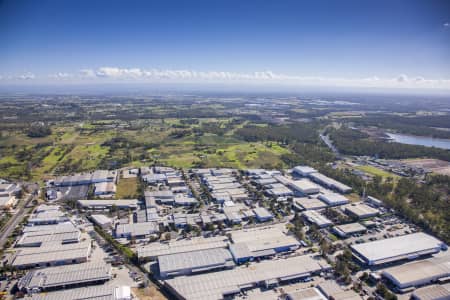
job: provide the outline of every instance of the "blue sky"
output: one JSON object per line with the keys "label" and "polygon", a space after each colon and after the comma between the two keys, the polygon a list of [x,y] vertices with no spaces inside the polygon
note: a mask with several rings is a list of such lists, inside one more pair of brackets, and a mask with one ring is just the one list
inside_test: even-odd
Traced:
{"label": "blue sky", "polygon": [[338,85],[369,85],[390,87],[400,84],[410,87],[426,85],[439,88],[450,88],[450,2],[445,0],[331,1],[236,1],[232,0],[182,1],[136,1],[60,0],[48,1],[0,0],[0,77],[5,82],[25,80],[32,83],[95,82],[124,80],[129,81],[164,80],[221,81],[234,80],[238,82],[272,80],[276,83]]}

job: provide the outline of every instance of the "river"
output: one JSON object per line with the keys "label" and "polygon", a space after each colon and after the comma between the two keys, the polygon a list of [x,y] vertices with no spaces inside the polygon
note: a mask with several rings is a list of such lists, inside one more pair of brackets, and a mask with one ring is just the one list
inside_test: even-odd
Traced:
{"label": "river", "polygon": [[392,141],[405,144],[418,145],[420,145],[430,147],[435,147],[445,149],[450,149],[450,139],[442,139],[429,137],[409,135],[404,134],[390,133],[386,133]]}

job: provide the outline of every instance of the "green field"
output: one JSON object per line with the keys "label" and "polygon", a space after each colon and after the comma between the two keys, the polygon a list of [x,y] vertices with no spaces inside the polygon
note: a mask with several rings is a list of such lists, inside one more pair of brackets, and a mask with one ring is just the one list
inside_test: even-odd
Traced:
{"label": "green field", "polygon": [[[191,124],[176,118],[137,120],[131,128],[118,128],[116,124],[125,124],[121,121],[101,120],[95,122],[67,123],[51,126],[51,135],[41,138],[31,138],[19,131],[5,133],[0,140],[1,151],[0,164],[0,178],[24,178],[37,181],[58,175],[103,168],[109,169],[126,166],[141,166],[153,164],[162,164],[174,167],[188,168],[201,166],[212,167],[254,168],[258,167],[277,168],[286,167],[280,156],[291,151],[275,142],[247,142],[235,136],[235,131],[247,125],[249,121],[230,123],[233,119],[227,118],[218,119],[210,118],[201,118]],[[197,134],[198,130],[203,130],[203,134]],[[253,123],[256,125],[267,126],[260,123]]]}
{"label": "green field", "polygon": [[116,195],[116,199],[134,199],[138,197],[137,186],[138,188],[137,178],[129,178],[123,179],[125,178],[120,178],[117,185]]}
{"label": "green field", "polygon": [[375,167],[373,166],[366,165],[364,166],[357,166],[356,169],[360,170],[367,173],[375,176],[379,176],[385,179],[389,177],[393,178],[394,179],[398,179],[399,177],[398,175],[391,173]]}

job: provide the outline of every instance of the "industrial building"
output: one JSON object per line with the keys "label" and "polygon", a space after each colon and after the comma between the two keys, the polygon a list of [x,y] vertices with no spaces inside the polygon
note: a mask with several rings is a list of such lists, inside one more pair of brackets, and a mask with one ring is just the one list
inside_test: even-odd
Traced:
{"label": "industrial building", "polygon": [[137,254],[139,259],[151,258],[155,258],[164,255],[168,255],[172,254],[189,252],[209,249],[220,248],[226,248],[229,242],[228,238],[223,236],[218,236],[216,237],[205,238],[201,237],[194,237],[189,239],[177,240],[171,240],[165,243],[157,242],[151,243],[147,245],[143,246],[137,247]]}
{"label": "industrial building", "polygon": [[179,299],[222,299],[240,293],[241,290],[255,288],[261,286],[266,288],[276,286],[292,280],[309,276],[330,269],[330,267],[325,261],[315,259],[306,255],[277,260],[264,261],[257,264],[253,264],[248,268],[236,268],[228,270],[197,275],[176,277],[165,281],[166,287]]}
{"label": "industrial building", "polygon": [[76,230],[76,227],[70,222],[65,222],[63,223],[56,224],[38,225],[31,225],[33,226],[28,225],[23,227],[23,233],[30,232],[51,231],[56,232],[67,232],[71,230]]}
{"label": "industrial building", "polygon": [[11,195],[12,196],[0,196],[0,209],[6,210],[11,208],[15,206],[18,200],[17,199],[15,196]]}
{"label": "industrial building", "polygon": [[41,213],[46,212],[59,211],[60,209],[61,208],[57,205],[53,205],[41,204],[34,210],[34,213]]}
{"label": "industrial building", "polygon": [[45,267],[69,264],[86,262],[91,252],[91,242],[85,242],[66,244],[52,244],[54,243],[45,244],[37,248],[23,248],[17,249],[11,260],[11,266],[22,269],[26,268]]}
{"label": "industrial building", "polygon": [[99,182],[101,183],[96,183],[94,186],[94,195],[97,196],[104,196],[102,197],[110,196],[114,196],[116,192],[116,186],[114,182]]}
{"label": "industrial building", "polygon": [[112,276],[111,267],[103,262],[97,263],[89,263],[66,266],[60,266],[29,271],[26,275],[22,277],[18,283],[18,289],[26,292],[30,294],[39,292],[84,285],[102,283],[111,279]]}
{"label": "industrial building", "polygon": [[270,195],[268,196],[281,197],[286,197],[293,196],[294,194],[292,190],[281,184],[278,185],[270,188],[271,189],[266,190],[266,194]]}
{"label": "industrial building", "polygon": [[318,197],[318,199],[319,199],[326,203],[327,205],[332,206],[337,206],[347,204],[350,202],[349,199],[342,195],[337,193],[333,193],[329,192],[331,193],[320,194]]}
{"label": "industrial building", "polygon": [[176,194],[174,198],[174,204],[178,206],[193,206],[197,204],[198,202],[195,198],[185,194]]}
{"label": "industrial building", "polygon": [[143,181],[148,183],[149,184],[156,184],[160,183],[165,184],[167,183],[167,176],[164,174],[146,174],[142,176],[142,179]]}
{"label": "industrial building", "polygon": [[316,184],[307,179],[302,179],[298,180],[289,180],[288,183],[288,187],[292,189],[296,193],[302,195],[306,195],[315,194],[319,193],[320,189],[320,187]]}
{"label": "industrial building", "polygon": [[348,223],[350,224],[339,225],[332,228],[334,233],[336,233],[339,237],[344,238],[346,238],[354,234],[358,233],[362,233],[367,231],[367,228],[362,225],[359,223]]}
{"label": "industrial building", "polygon": [[149,236],[153,234],[159,233],[159,227],[158,223],[154,222],[142,222],[144,223],[122,224],[117,224],[115,232],[115,236],[118,238],[144,238]]}
{"label": "industrial building", "polygon": [[35,213],[30,216],[28,220],[28,224],[33,225],[41,225],[52,224],[56,224],[69,221],[68,217],[62,212],[58,210],[52,210],[48,211],[43,211]]}
{"label": "industrial building", "polygon": [[69,300],[131,300],[132,298],[130,286],[99,285],[101,286],[79,288],[67,290],[48,293],[33,294],[31,300],[62,300],[60,299]]}
{"label": "industrial building", "polygon": [[166,255],[159,256],[158,259],[160,275],[163,278],[185,275],[189,275],[202,272],[232,268],[235,266],[233,259],[228,249],[222,248],[215,248],[213,249],[209,249]]}
{"label": "industrial building", "polygon": [[360,219],[364,219],[377,216],[380,212],[379,210],[369,206],[363,203],[351,203],[353,204],[346,205],[344,208],[346,213],[351,216]]}
{"label": "industrial building", "polygon": [[30,232],[25,232],[19,240],[18,240],[16,245],[19,247],[38,247],[45,243],[60,243],[58,244],[76,243],[80,241],[81,233],[78,229],[74,228],[69,228],[68,226],[64,226],[61,228],[57,228],[53,230],[46,230]]}
{"label": "industrial building", "polygon": [[388,268],[383,270],[382,276],[389,280],[400,290],[412,287],[418,287],[429,284],[443,278],[450,277],[450,258],[446,257],[445,260],[432,258],[427,260],[417,261],[401,265]]}
{"label": "industrial building", "polygon": [[77,201],[80,206],[85,209],[100,210],[110,209],[110,208],[114,206],[118,208],[119,209],[137,209],[139,206],[139,201],[136,199],[120,199],[116,200],[112,199],[110,200],[106,199],[104,200],[79,200]]}
{"label": "industrial building", "polygon": [[316,288],[311,287],[311,288],[302,289],[297,291],[289,292],[286,297],[286,300],[327,300],[327,298]]}
{"label": "industrial building", "polygon": [[112,222],[111,218],[101,214],[94,214],[90,217],[94,224],[100,227],[105,230],[111,228],[112,226]]}
{"label": "industrial building", "polygon": [[280,252],[292,251],[298,248],[300,245],[296,238],[290,235],[286,235],[280,228],[274,226],[270,227],[256,228],[240,230],[231,232],[231,238],[233,242],[230,246],[230,250],[236,263],[241,263],[258,258],[268,257]]}
{"label": "industrial building", "polygon": [[77,174],[70,176],[63,176],[59,177],[52,182],[56,186],[67,186],[86,185],[98,183],[103,182],[114,182],[117,176],[117,172],[115,171],[101,170],[97,170],[91,173],[83,173]]}
{"label": "industrial building", "polygon": [[264,186],[271,184],[277,183],[277,180],[270,176],[267,177],[269,178],[260,178],[252,180],[252,184],[253,183],[257,185]]}
{"label": "industrial building", "polygon": [[333,189],[339,192],[340,193],[347,193],[351,192],[352,188],[335,180],[317,172],[309,174],[309,178],[323,186],[324,186],[328,188]]}
{"label": "industrial building", "polygon": [[260,222],[265,222],[269,221],[273,219],[273,216],[266,208],[260,207],[253,209],[254,215],[255,213],[256,219]]}
{"label": "industrial building", "polygon": [[172,191],[168,190],[163,190],[161,191],[145,191],[144,195],[145,195],[146,199],[147,197],[151,197],[155,199],[155,202],[162,204],[171,205],[174,203],[174,195]]}
{"label": "industrial building", "polygon": [[16,183],[0,183],[0,197],[3,197],[12,196],[18,193],[21,189],[20,185],[14,184]]}
{"label": "industrial building", "polygon": [[439,252],[443,246],[442,242],[430,235],[420,232],[387,239],[374,241],[361,244],[355,244],[350,246],[355,257],[364,263],[370,265],[379,265],[401,260],[410,260],[425,255]]}
{"label": "industrial building", "polygon": [[329,280],[319,284],[317,287],[323,295],[325,295],[327,299],[342,300],[362,300],[363,298],[359,296],[356,292],[350,289],[349,290],[345,290],[340,286],[333,280]]}
{"label": "industrial building", "polygon": [[380,200],[376,198],[371,196],[367,196],[365,200],[368,203],[373,206],[378,207],[382,206],[383,204],[382,200]]}
{"label": "industrial building", "polygon": [[416,290],[412,293],[411,298],[413,300],[446,300],[450,299],[450,284],[447,284],[443,285],[432,285],[420,288]]}
{"label": "industrial building", "polygon": [[321,228],[327,227],[332,225],[333,224],[332,221],[327,218],[321,214],[317,211],[313,210],[310,210],[302,212],[302,216],[309,222],[316,225]]}
{"label": "industrial building", "polygon": [[311,167],[307,166],[297,166],[293,168],[292,172],[300,176],[307,177],[312,174],[317,172],[317,170]]}
{"label": "industrial building", "polygon": [[328,205],[316,198],[301,197],[299,198],[294,198],[293,201],[293,207],[298,210],[300,211],[305,210],[317,210],[322,209],[327,207]]}

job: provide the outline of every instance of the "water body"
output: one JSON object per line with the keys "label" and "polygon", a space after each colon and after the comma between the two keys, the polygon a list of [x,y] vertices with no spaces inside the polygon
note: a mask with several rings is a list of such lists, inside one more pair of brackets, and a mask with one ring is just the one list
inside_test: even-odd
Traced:
{"label": "water body", "polygon": [[450,139],[443,139],[428,137],[410,135],[393,133],[386,133],[390,138],[392,141],[405,144],[418,145],[420,145],[430,147],[435,147],[445,149],[450,149]]}

